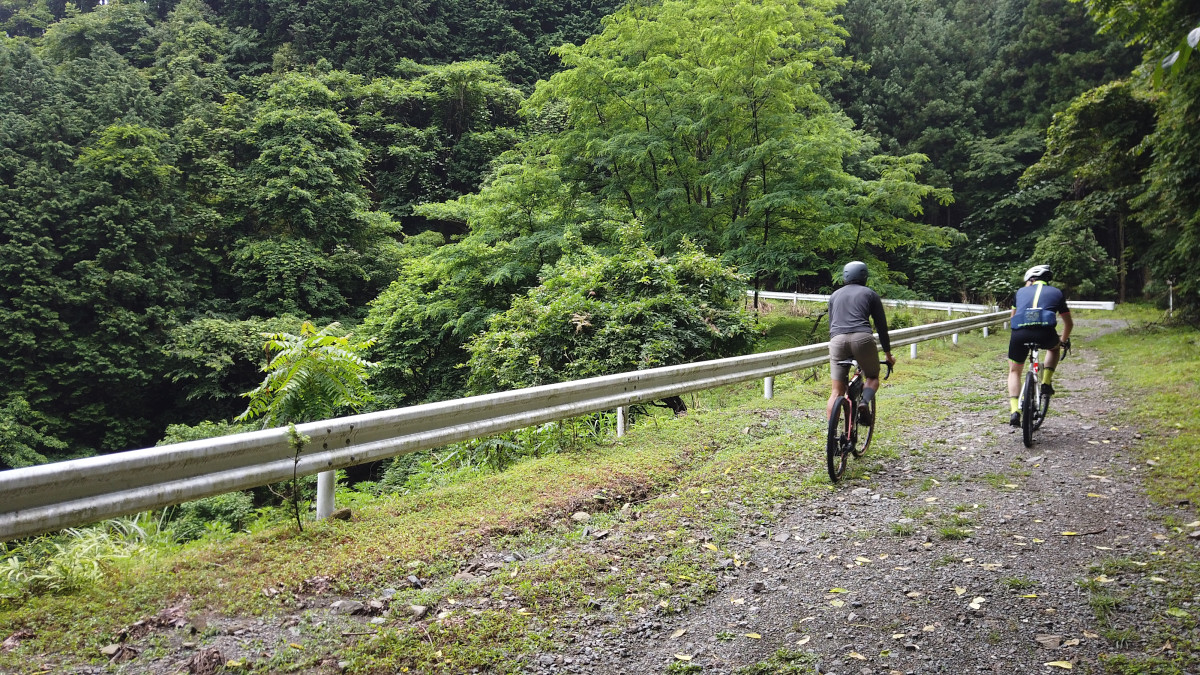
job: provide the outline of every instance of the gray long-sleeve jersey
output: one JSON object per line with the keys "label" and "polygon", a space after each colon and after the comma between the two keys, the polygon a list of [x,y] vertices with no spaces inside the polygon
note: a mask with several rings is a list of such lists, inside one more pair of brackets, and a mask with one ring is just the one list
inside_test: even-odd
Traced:
{"label": "gray long-sleeve jersey", "polygon": [[880,297],[874,290],[860,284],[849,284],[833,292],[829,300],[830,337],[845,334],[861,332],[872,332],[869,321],[873,319],[880,343],[885,353],[890,353],[890,341],[884,309]]}

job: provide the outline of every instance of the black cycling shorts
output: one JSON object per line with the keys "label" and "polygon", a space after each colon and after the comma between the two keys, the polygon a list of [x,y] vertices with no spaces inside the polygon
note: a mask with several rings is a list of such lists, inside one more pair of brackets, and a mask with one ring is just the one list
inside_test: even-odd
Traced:
{"label": "black cycling shorts", "polygon": [[1019,328],[1011,331],[1008,352],[1009,360],[1018,363],[1023,363],[1030,353],[1026,343],[1036,343],[1040,349],[1051,349],[1058,346],[1060,342],[1059,336],[1054,327],[1033,327]]}

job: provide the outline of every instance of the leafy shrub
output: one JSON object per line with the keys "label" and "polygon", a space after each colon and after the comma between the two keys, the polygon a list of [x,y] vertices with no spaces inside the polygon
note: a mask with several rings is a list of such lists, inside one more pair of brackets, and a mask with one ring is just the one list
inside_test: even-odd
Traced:
{"label": "leafy shrub", "polygon": [[744,278],[685,240],[679,253],[667,258],[657,256],[647,245],[639,228],[631,226],[621,230],[622,250],[611,257],[590,249],[560,261],[542,283],[514,301],[510,309],[490,318],[487,330],[468,343],[471,388],[480,393],[526,387],[741,354],[751,350],[755,336],[751,316],[743,310]]}
{"label": "leafy shrub", "polygon": [[109,571],[122,560],[141,558],[174,548],[175,541],[170,530],[161,527],[162,523],[146,513],[133,518],[114,519],[86,528],[70,528],[53,535],[41,536],[18,543],[0,543],[0,607],[27,595],[73,593],[101,582]]}
{"label": "leafy shrub", "polygon": [[234,492],[184,503],[172,511],[171,527],[177,540],[181,541],[189,541],[201,538],[207,533],[222,535],[242,530],[255,513],[254,502],[250,494],[243,492]]}

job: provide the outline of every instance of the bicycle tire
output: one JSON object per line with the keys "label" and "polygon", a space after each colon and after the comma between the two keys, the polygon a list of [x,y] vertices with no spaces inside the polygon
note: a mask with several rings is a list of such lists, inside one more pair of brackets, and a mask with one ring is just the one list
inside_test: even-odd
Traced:
{"label": "bicycle tire", "polygon": [[847,449],[850,417],[851,412],[849,403],[843,398],[837,402],[830,416],[828,427],[826,450],[827,467],[831,482],[836,483],[844,473],[847,462]]}
{"label": "bicycle tire", "polygon": [[[855,435],[858,437],[853,440],[851,447],[852,453],[855,458],[860,458],[866,451],[870,445],[873,435],[874,426],[877,420],[876,411],[876,400],[872,399],[869,405],[872,420],[870,425],[858,425],[856,420],[856,430]],[[855,414],[857,418],[857,412]]]}
{"label": "bicycle tire", "polygon": [[1037,408],[1037,383],[1035,377],[1032,373],[1027,373],[1021,399],[1021,416],[1022,440],[1025,447],[1032,447],[1033,441],[1032,433],[1035,429],[1034,422],[1034,415]]}
{"label": "bicycle tire", "polygon": [[1047,414],[1050,398],[1049,396],[1039,396],[1039,404],[1035,406],[1034,431],[1040,428]]}

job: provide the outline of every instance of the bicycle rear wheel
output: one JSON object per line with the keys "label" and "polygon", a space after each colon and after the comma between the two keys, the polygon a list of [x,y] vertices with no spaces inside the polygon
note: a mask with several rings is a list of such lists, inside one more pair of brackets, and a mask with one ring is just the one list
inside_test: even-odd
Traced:
{"label": "bicycle rear wheel", "polygon": [[876,402],[873,398],[869,404],[871,416],[871,424],[867,425],[861,425],[856,418],[854,437],[851,443],[851,450],[854,457],[859,458],[865,453],[871,442],[873,435],[873,430],[876,419]]}
{"label": "bicycle rear wheel", "polygon": [[1039,396],[1039,403],[1035,407],[1034,411],[1035,413],[1033,430],[1039,429],[1045,419],[1048,409],[1050,398],[1049,396]]}
{"label": "bicycle rear wheel", "polygon": [[1038,395],[1036,377],[1031,373],[1026,373],[1025,382],[1021,398],[1021,416],[1022,438],[1025,447],[1032,447],[1032,433],[1036,428],[1034,418],[1037,409],[1037,399]]}
{"label": "bicycle rear wheel", "polygon": [[827,467],[831,482],[836,483],[843,474],[847,463],[849,440],[849,432],[851,409],[848,401],[843,398],[837,402],[830,416],[828,424],[827,445],[826,449],[827,459]]}

